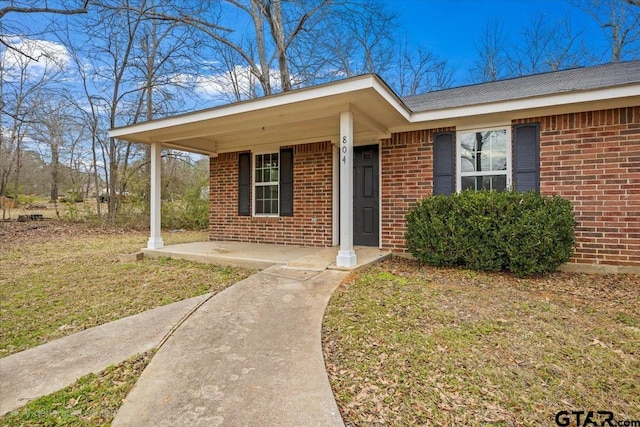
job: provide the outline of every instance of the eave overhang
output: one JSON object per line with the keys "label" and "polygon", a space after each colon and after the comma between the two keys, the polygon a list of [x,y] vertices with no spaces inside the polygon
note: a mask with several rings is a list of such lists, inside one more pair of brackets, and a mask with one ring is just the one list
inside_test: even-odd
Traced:
{"label": "eave overhang", "polygon": [[391,132],[399,132],[408,130],[454,126],[465,126],[470,124],[508,122],[519,119],[561,114],[582,112],[636,106],[640,106],[640,82],[637,83],[586,90],[565,92],[478,104],[418,112],[412,112],[410,120],[410,124],[390,129]]}
{"label": "eave overhang", "polygon": [[371,142],[390,137],[391,133],[422,129],[504,122],[508,122],[515,119],[640,105],[640,82],[589,90],[564,92],[539,96],[415,112],[411,112],[390,88],[377,75],[365,75],[276,95],[114,129],[109,132],[111,137],[148,144],[159,143],[165,147],[211,155],[219,153],[247,150],[257,151],[268,150],[278,146],[323,141],[336,141],[339,134],[339,116],[342,111],[352,111],[354,119],[354,140],[356,144]]}
{"label": "eave overhang", "polygon": [[274,144],[283,145],[317,141],[334,141],[339,134],[339,116],[342,111],[354,112],[354,137],[356,141],[369,141],[390,137],[389,129],[408,122],[411,113],[379,77],[374,75],[366,75],[318,86],[186,114],[113,129],[109,132],[111,137],[148,144],[159,143],[166,147],[207,154],[211,154],[251,149],[267,148]]}

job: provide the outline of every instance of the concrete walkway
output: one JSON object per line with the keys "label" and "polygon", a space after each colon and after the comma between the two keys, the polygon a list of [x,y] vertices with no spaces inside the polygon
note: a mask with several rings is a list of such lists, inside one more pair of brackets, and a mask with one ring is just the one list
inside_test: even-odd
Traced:
{"label": "concrete walkway", "polygon": [[312,271],[273,266],[227,289],[204,303],[167,341],[154,357],[116,415],[113,426],[344,426],[326,375],[320,337],[322,316],[331,294],[348,273],[339,271]]}
{"label": "concrete walkway", "polygon": [[73,383],[79,378],[90,373],[97,373],[112,365],[117,364],[133,356],[150,350],[158,346],[161,341],[183,317],[211,294],[207,294],[168,305],[89,329],[7,357],[0,359],[0,416],[22,406],[32,399],[52,393]]}
{"label": "concrete walkway", "polygon": [[[0,416],[20,407],[35,398],[46,395],[72,384],[81,376],[94,373],[163,344],[116,415],[113,426],[343,426],[326,374],[321,345],[321,325],[323,314],[331,294],[348,273],[335,268],[336,248],[309,248],[222,242],[201,242],[192,244],[170,246],[161,251],[145,252],[145,256],[165,256],[231,265],[250,265],[267,269],[213,296],[209,294],[186,300],[103,325],[0,359]],[[360,268],[389,256],[378,248],[356,248]]]}

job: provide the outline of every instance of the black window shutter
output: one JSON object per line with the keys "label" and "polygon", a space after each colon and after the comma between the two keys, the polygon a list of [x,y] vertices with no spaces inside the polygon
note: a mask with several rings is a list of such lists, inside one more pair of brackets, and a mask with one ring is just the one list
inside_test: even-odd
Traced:
{"label": "black window shutter", "polygon": [[433,171],[433,194],[448,195],[455,192],[455,132],[439,132],[434,134],[434,152],[433,156],[434,160]]}
{"label": "black window shutter", "polygon": [[280,209],[279,216],[293,216],[293,149],[291,148],[280,149],[280,196]]}
{"label": "black window shutter", "polygon": [[238,216],[251,216],[250,200],[251,180],[251,157],[250,153],[240,153],[238,167],[239,174],[238,183]]}
{"label": "black window shutter", "polygon": [[540,159],[539,136],[540,132],[539,127],[539,123],[529,123],[525,124],[514,125],[514,190],[523,192],[531,190],[539,192],[540,182]]}

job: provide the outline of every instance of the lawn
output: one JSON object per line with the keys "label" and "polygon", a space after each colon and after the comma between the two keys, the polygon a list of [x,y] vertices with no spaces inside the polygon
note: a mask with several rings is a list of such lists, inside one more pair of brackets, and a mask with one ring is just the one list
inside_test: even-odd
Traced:
{"label": "lawn", "polygon": [[90,374],[81,378],[73,384],[57,392],[32,400],[23,407],[11,412],[0,418],[0,426],[5,427],[76,426],[84,426],[89,427],[110,425],[122,402],[134,385],[153,356],[153,351],[136,356],[116,366],[112,366],[97,374]]}
{"label": "lawn", "polygon": [[466,426],[526,426],[555,425],[555,414],[560,411],[585,411],[580,423],[591,410],[599,426],[605,418],[596,411],[612,411],[616,420],[640,420],[640,277],[631,275],[597,275],[554,273],[543,277],[520,279],[508,274],[489,274],[453,269],[439,269],[421,266],[412,261],[395,258],[349,278],[334,294],[326,311],[323,327],[323,344],[330,380],[345,423],[349,426],[389,425]]}
{"label": "lawn", "polygon": [[[133,263],[120,263],[117,255],[135,252],[146,245],[148,233],[111,228],[91,228],[58,221],[0,224],[0,358],[78,331],[186,298],[210,292],[216,293],[252,274],[252,270],[165,259],[147,259]],[[103,372],[86,376],[63,390],[31,401],[27,405],[0,418],[0,426],[82,425],[86,426],[109,425],[115,413],[154,354],[150,352],[108,368]],[[166,245],[207,239],[207,232],[164,232]]]}
{"label": "lawn", "polygon": [[[559,410],[594,411],[597,422],[602,420],[596,411],[612,411],[616,420],[639,420],[640,416],[640,277],[631,275],[590,275],[559,273],[522,280],[508,274],[489,274],[453,269],[434,269],[404,259],[394,258],[352,276],[335,291],[326,312],[323,327],[323,344],[328,374],[346,425],[521,426],[555,425],[554,416]],[[249,275],[252,271],[164,259],[121,264],[117,254],[133,252],[146,245],[147,234],[113,229],[90,229],[53,221],[0,227],[0,357],[100,324],[168,303],[208,292],[217,292]],[[64,390],[35,400],[16,412],[0,418],[0,425],[107,425],[153,354],[144,354],[97,374],[88,375]],[[163,235],[167,244],[207,239],[203,232],[176,232]]]}
{"label": "lawn", "polygon": [[[217,292],[250,275],[250,270],[166,259],[147,259],[133,263],[120,263],[117,255],[135,252],[146,245],[148,233],[113,229],[95,229],[54,221],[45,222],[0,224],[0,341],[0,358],[88,328],[173,302],[209,292]],[[206,239],[206,232],[173,232],[164,234],[165,244],[172,244]]]}

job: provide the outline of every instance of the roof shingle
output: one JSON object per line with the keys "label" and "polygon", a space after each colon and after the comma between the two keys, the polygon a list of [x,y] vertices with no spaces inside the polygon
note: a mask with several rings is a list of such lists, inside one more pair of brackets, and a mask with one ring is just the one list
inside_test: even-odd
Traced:
{"label": "roof shingle", "polygon": [[614,63],[590,67],[577,68],[503,80],[430,92],[423,94],[406,97],[402,99],[406,106],[414,112],[420,112],[518,99],[562,93],[610,87],[640,82],[640,61]]}

